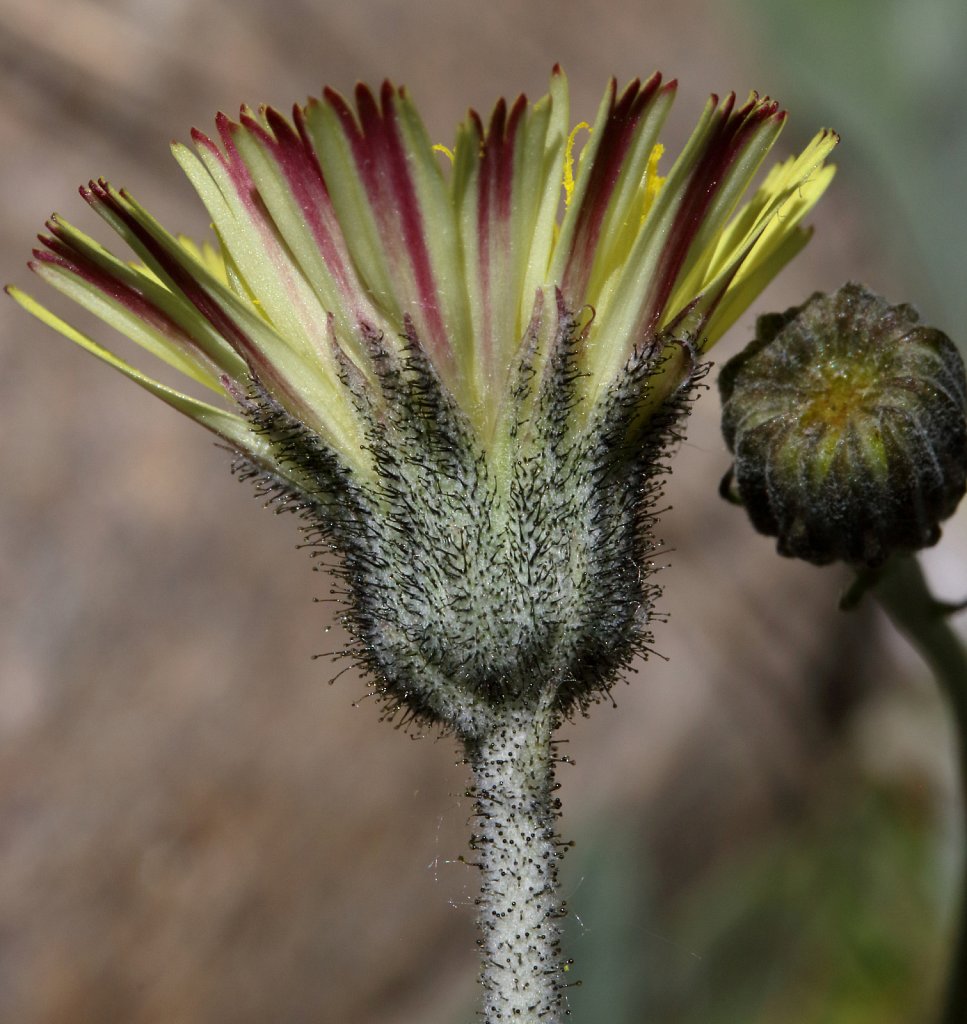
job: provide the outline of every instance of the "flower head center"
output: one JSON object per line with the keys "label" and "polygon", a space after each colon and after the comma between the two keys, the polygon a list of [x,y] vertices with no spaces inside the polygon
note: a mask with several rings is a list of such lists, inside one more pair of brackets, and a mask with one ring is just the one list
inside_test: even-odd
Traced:
{"label": "flower head center", "polygon": [[816,383],[803,408],[802,421],[804,428],[818,427],[840,431],[848,430],[852,418],[863,413],[871,397],[875,397],[877,385],[882,379],[874,360],[864,359],[850,366],[841,359],[834,356],[827,361],[816,367]]}

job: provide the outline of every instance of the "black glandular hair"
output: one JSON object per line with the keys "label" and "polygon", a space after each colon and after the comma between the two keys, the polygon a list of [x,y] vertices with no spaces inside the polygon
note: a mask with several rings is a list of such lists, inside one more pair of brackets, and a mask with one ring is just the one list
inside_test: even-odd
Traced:
{"label": "black glandular hair", "polygon": [[311,432],[260,390],[244,406],[256,429],[270,442],[283,475],[239,459],[237,472],[257,480],[261,493],[279,509],[292,508],[305,517],[308,544],[339,556],[334,568],[345,583],[346,609],[342,618],[351,638],[346,654],[366,670],[388,713],[405,721],[438,725],[471,740],[478,736],[494,708],[554,689],[560,715],[582,712],[606,695],[620,674],[652,649],[651,623],[660,589],[654,580],[656,506],[666,468],[664,456],[675,441],[694,385],[705,371],[690,358],[685,382],[642,424],[638,413],[663,362],[664,341],[636,351],[605,398],[575,426],[581,401],[575,355],[582,338],[573,317],[560,307],[553,342],[538,366],[535,345],[524,344],[511,392],[518,417],[510,416],[510,458],[495,465],[412,335],[394,352],[373,337],[371,344],[377,390],[347,383],[368,426],[367,446],[376,473],[365,483]]}

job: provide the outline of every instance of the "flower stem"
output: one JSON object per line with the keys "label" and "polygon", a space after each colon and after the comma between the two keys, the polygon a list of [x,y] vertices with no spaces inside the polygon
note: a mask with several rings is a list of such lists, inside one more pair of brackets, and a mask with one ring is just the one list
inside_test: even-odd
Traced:
{"label": "flower stem", "polygon": [[[919,563],[914,557],[893,558],[873,585],[873,592],[898,628],[905,633],[931,667],[953,713],[958,751],[961,794],[964,818],[967,822],[967,653],[948,620],[951,608],[936,600],[930,592]],[[967,1019],[967,858],[966,856],[960,898],[961,906],[956,943],[949,970],[946,1000],[939,1024],[963,1024]]]}
{"label": "flower stem", "polygon": [[559,1024],[563,1015],[565,978],[569,965],[560,956],[560,922],[566,910],[559,897],[558,866],[563,853],[556,831],[559,802],[555,797],[553,733],[560,721],[552,692],[546,691],[537,696],[508,702],[496,709],[483,736],[467,743],[468,759],[472,767],[478,827],[470,842],[482,874],[478,911],[485,1024],[514,1021],[530,1024]]}

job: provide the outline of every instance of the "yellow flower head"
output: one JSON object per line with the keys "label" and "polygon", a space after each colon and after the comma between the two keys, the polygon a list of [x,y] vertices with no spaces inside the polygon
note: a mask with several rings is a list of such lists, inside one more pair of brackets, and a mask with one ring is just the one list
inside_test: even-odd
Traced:
{"label": "yellow flower head", "polygon": [[271,108],[217,117],[217,139],[194,131],[193,148],[175,145],[175,156],[210,213],[215,239],[201,246],[169,233],[125,191],[96,180],[81,194],[135,252],[137,263],[120,259],[55,214],[31,265],[38,275],[215,397],[210,401],[167,387],[67,324],[16,288],[9,292],[32,313],[215,433],[238,453],[238,466],[281,502],[305,511],[318,537],[341,553],[353,603],[345,618],[360,658],[391,705],[473,737],[493,703],[550,685],[561,710],[585,704],[649,644],[651,527],[663,450],[702,355],[809,237],[800,223],[832,178],[825,161],[837,137],[821,131],[799,156],[771,168],[751,197],[744,199],[786,116],[770,99],[711,98],[685,148],[668,167],[659,137],[676,89],[659,76],[606,90],[594,122],[572,130],[566,78],[555,68],[548,93],[536,103],[498,101],[487,123],[470,111],[449,147],[433,145],[407,92],[386,82],[377,94],[361,84],[351,102],[331,90],[295,109],[291,122]]}
{"label": "yellow flower head", "polygon": [[[351,469],[366,474],[365,428],[346,381],[356,377],[373,382],[373,339],[392,351],[418,346],[472,425],[485,451],[503,451],[514,414],[509,396],[519,361],[529,347],[535,366],[548,360],[562,310],[577,322],[581,337],[573,362],[582,379],[579,417],[586,420],[635,352],[685,333],[702,351],[719,337],[809,236],[799,224],[831,180],[832,168],[822,166],[837,137],[821,131],[800,156],[774,167],[753,197],[738,205],[786,120],[776,103],[753,95],[744,105],[712,97],[685,149],[662,177],[660,132],[675,94],[675,82],[635,81],[619,94],[612,80],[576,161],[565,75],[555,67],[549,92],[535,104],[499,101],[486,126],[474,111],[458,128],[452,150],[433,145],[407,92],[385,83],[378,95],[359,85],[353,105],[332,90],[294,110],[292,123],[270,108],[217,118],[219,144],[196,130],[193,150],[177,144],[173,152],[213,218],[216,249],[168,234],[130,195],[100,180],[81,193],[134,250],[142,265],[125,264],[55,214],[32,267],[39,275],[149,351],[229,402],[222,408],[170,391],[75,331],[14,288],[10,292],[32,312],[254,457],[265,458],[264,446],[235,402],[253,377],[293,415],[317,432]],[[668,387],[651,390],[653,406],[679,381],[667,365]]]}

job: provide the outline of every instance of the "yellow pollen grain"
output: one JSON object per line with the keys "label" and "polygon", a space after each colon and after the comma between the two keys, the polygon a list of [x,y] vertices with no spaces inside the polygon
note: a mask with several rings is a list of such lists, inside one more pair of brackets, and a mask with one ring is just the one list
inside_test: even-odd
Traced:
{"label": "yellow pollen grain", "polygon": [[569,206],[575,186],[574,172],[574,156],[573,152],[577,133],[583,129],[590,132],[590,125],[586,122],[581,122],[574,127],[568,137],[565,153],[563,177],[563,185],[565,193],[565,206]]}

